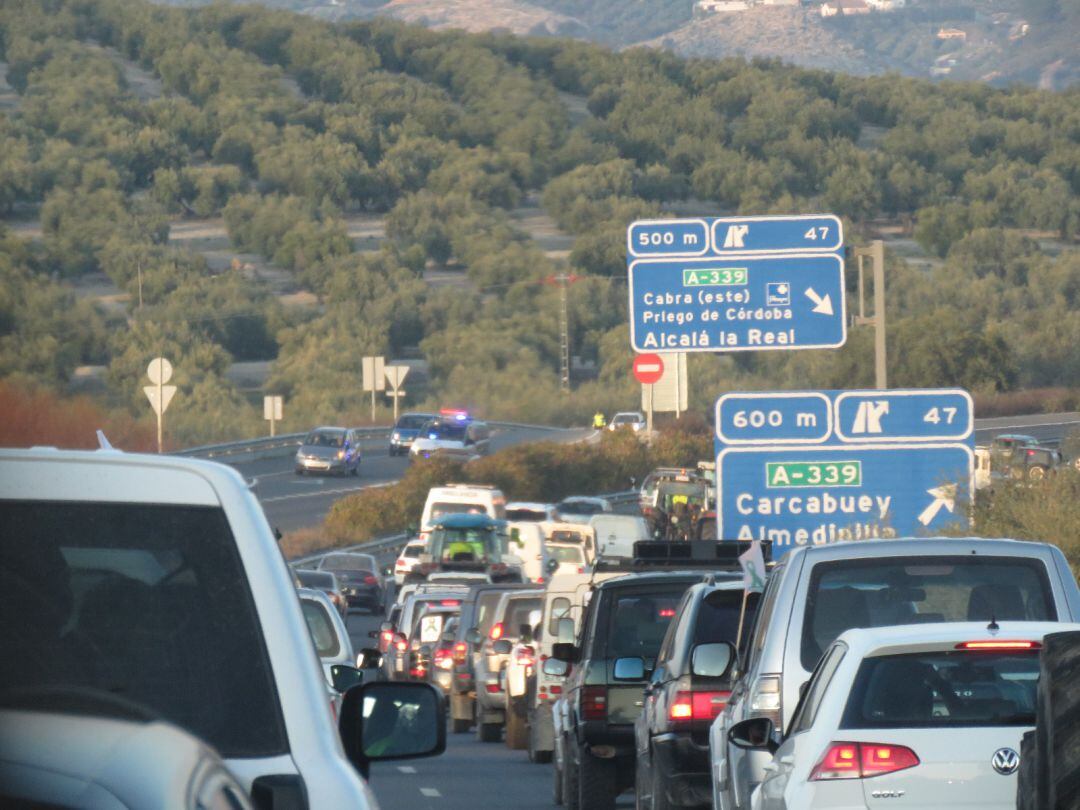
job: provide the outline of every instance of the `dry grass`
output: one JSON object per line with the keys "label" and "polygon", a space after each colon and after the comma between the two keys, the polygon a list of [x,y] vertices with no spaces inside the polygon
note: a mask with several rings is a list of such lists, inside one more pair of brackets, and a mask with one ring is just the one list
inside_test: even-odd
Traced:
{"label": "dry grass", "polygon": [[308,527],[285,533],[279,544],[284,557],[288,560],[314,553],[330,547],[334,545],[322,527]]}
{"label": "dry grass", "polygon": [[102,429],[113,446],[126,451],[151,451],[156,449],[156,430],[151,424],[139,422],[125,414],[109,413],[95,400],[85,396],[62,398],[46,389],[35,389],[10,381],[0,381],[0,447],[28,447],[38,445],[52,446],[69,449],[92,449],[97,447],[96,430]]}

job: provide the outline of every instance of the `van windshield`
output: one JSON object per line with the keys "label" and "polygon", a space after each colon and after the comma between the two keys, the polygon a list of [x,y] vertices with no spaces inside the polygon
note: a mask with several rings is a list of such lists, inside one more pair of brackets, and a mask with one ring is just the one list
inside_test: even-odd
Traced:
{"label": "van windshield", "polygon": [[111,698],[138,704],[208,742],[226,757],[262,757],[288,754],[288,744],[261,627],[228,521],[221,508],[178,505],[1,501],[0,510],[0,704],[10,692],[57,688],[90,706],[108,705]]}
{"label": "van windshield", "polygon": [[932,556],[916,561],[911,558],[885,558],[824,562],[815,564],[809,585],[802,635],[801,660],[805,669],[812,670],[823,652],[841,633],[852,628],[868,628],[906,624],[966,621],[1014,620],[1055,621],[1057,617],[1044,564],[1039,560],[1014,557],[955,556]]}
{"label": "van windshield", "polygon": [[434,520],[445,515],[456,514],[487,514],[483,505],[478,503],[450,503],[438,502],[431,505],[430,520]]}

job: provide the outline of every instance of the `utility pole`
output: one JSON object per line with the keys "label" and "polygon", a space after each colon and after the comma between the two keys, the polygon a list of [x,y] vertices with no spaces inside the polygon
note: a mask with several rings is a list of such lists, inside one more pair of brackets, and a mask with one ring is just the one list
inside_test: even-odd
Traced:
{"label": "utility pole", "polygon": [[569,278],[564,272],[558,276],[560,287],[560,349],[561,371],[560,379],[561,389],[565,392],[569,392],[570,386],[570,356],[568,310],[568,286]]}
{"label": "utility pole", "polygon": [[[874,240],[869,247],[854,248],[852,253],[858,260],[858,279],[859,313],[854,319],[854,325],[873,325],[875,329],[875,388],[883,390],[887,388],[886,315],[885,304],[884,249],[883,240]],[[864,258],[870,258],[873,265],[873,316],[865,316],[865,299]]]}

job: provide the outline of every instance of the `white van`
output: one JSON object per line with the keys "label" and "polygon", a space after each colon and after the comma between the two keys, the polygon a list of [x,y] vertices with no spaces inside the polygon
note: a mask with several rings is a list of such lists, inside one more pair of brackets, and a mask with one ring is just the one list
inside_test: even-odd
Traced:
{"label": "white van", "polygon": [[571,543],[581,545],[584,551],[587,563],[591,564],[596,555],[595,533],[591,526],[581,523],[573,523],[553,521],[546,521],[540,524],[544,534],[546,543],[555,543],[560,544]]}
{"label": "white van", "polygon": [[590,520],[590,525],[595,532],[597,556],[601,558],[633,558],[634,554],[633,549],[634,543],[640,540],[651,540],[648,522],[641,516],[610,514],[594,515]]}
{"label": "white van", "polygon": [[429,492],[422,515],[420,537],[426,541],[431,528],[431,522],[448,514],[465,513],[485,514],[492,519],[506,520],[506,498],[500,490],[490,485],[450,484],[445,486],[432,488]]}

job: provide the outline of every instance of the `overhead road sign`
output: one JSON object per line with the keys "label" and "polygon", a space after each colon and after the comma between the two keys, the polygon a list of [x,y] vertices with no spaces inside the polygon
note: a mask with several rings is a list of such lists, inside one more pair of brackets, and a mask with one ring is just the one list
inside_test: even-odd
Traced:
{"label": "overhead road sign", "polygon": [[631,344],[636,351],[749,351],[838,347],[846,341],[846,316],[843,278],[842,227],[835,215],[655,220],[633,222],[628,229],[628,261]]}
{"label": "overhead road sign", "polygon": [[771,540],[776,557],[799,545],[940,533],[946,526],[966,525],[973,484],[974,454],[973,410],[970,395],[959,389],[930,390],[777,392],[726,394],[716,403],[717,507],[719,537],[731,540]]}

